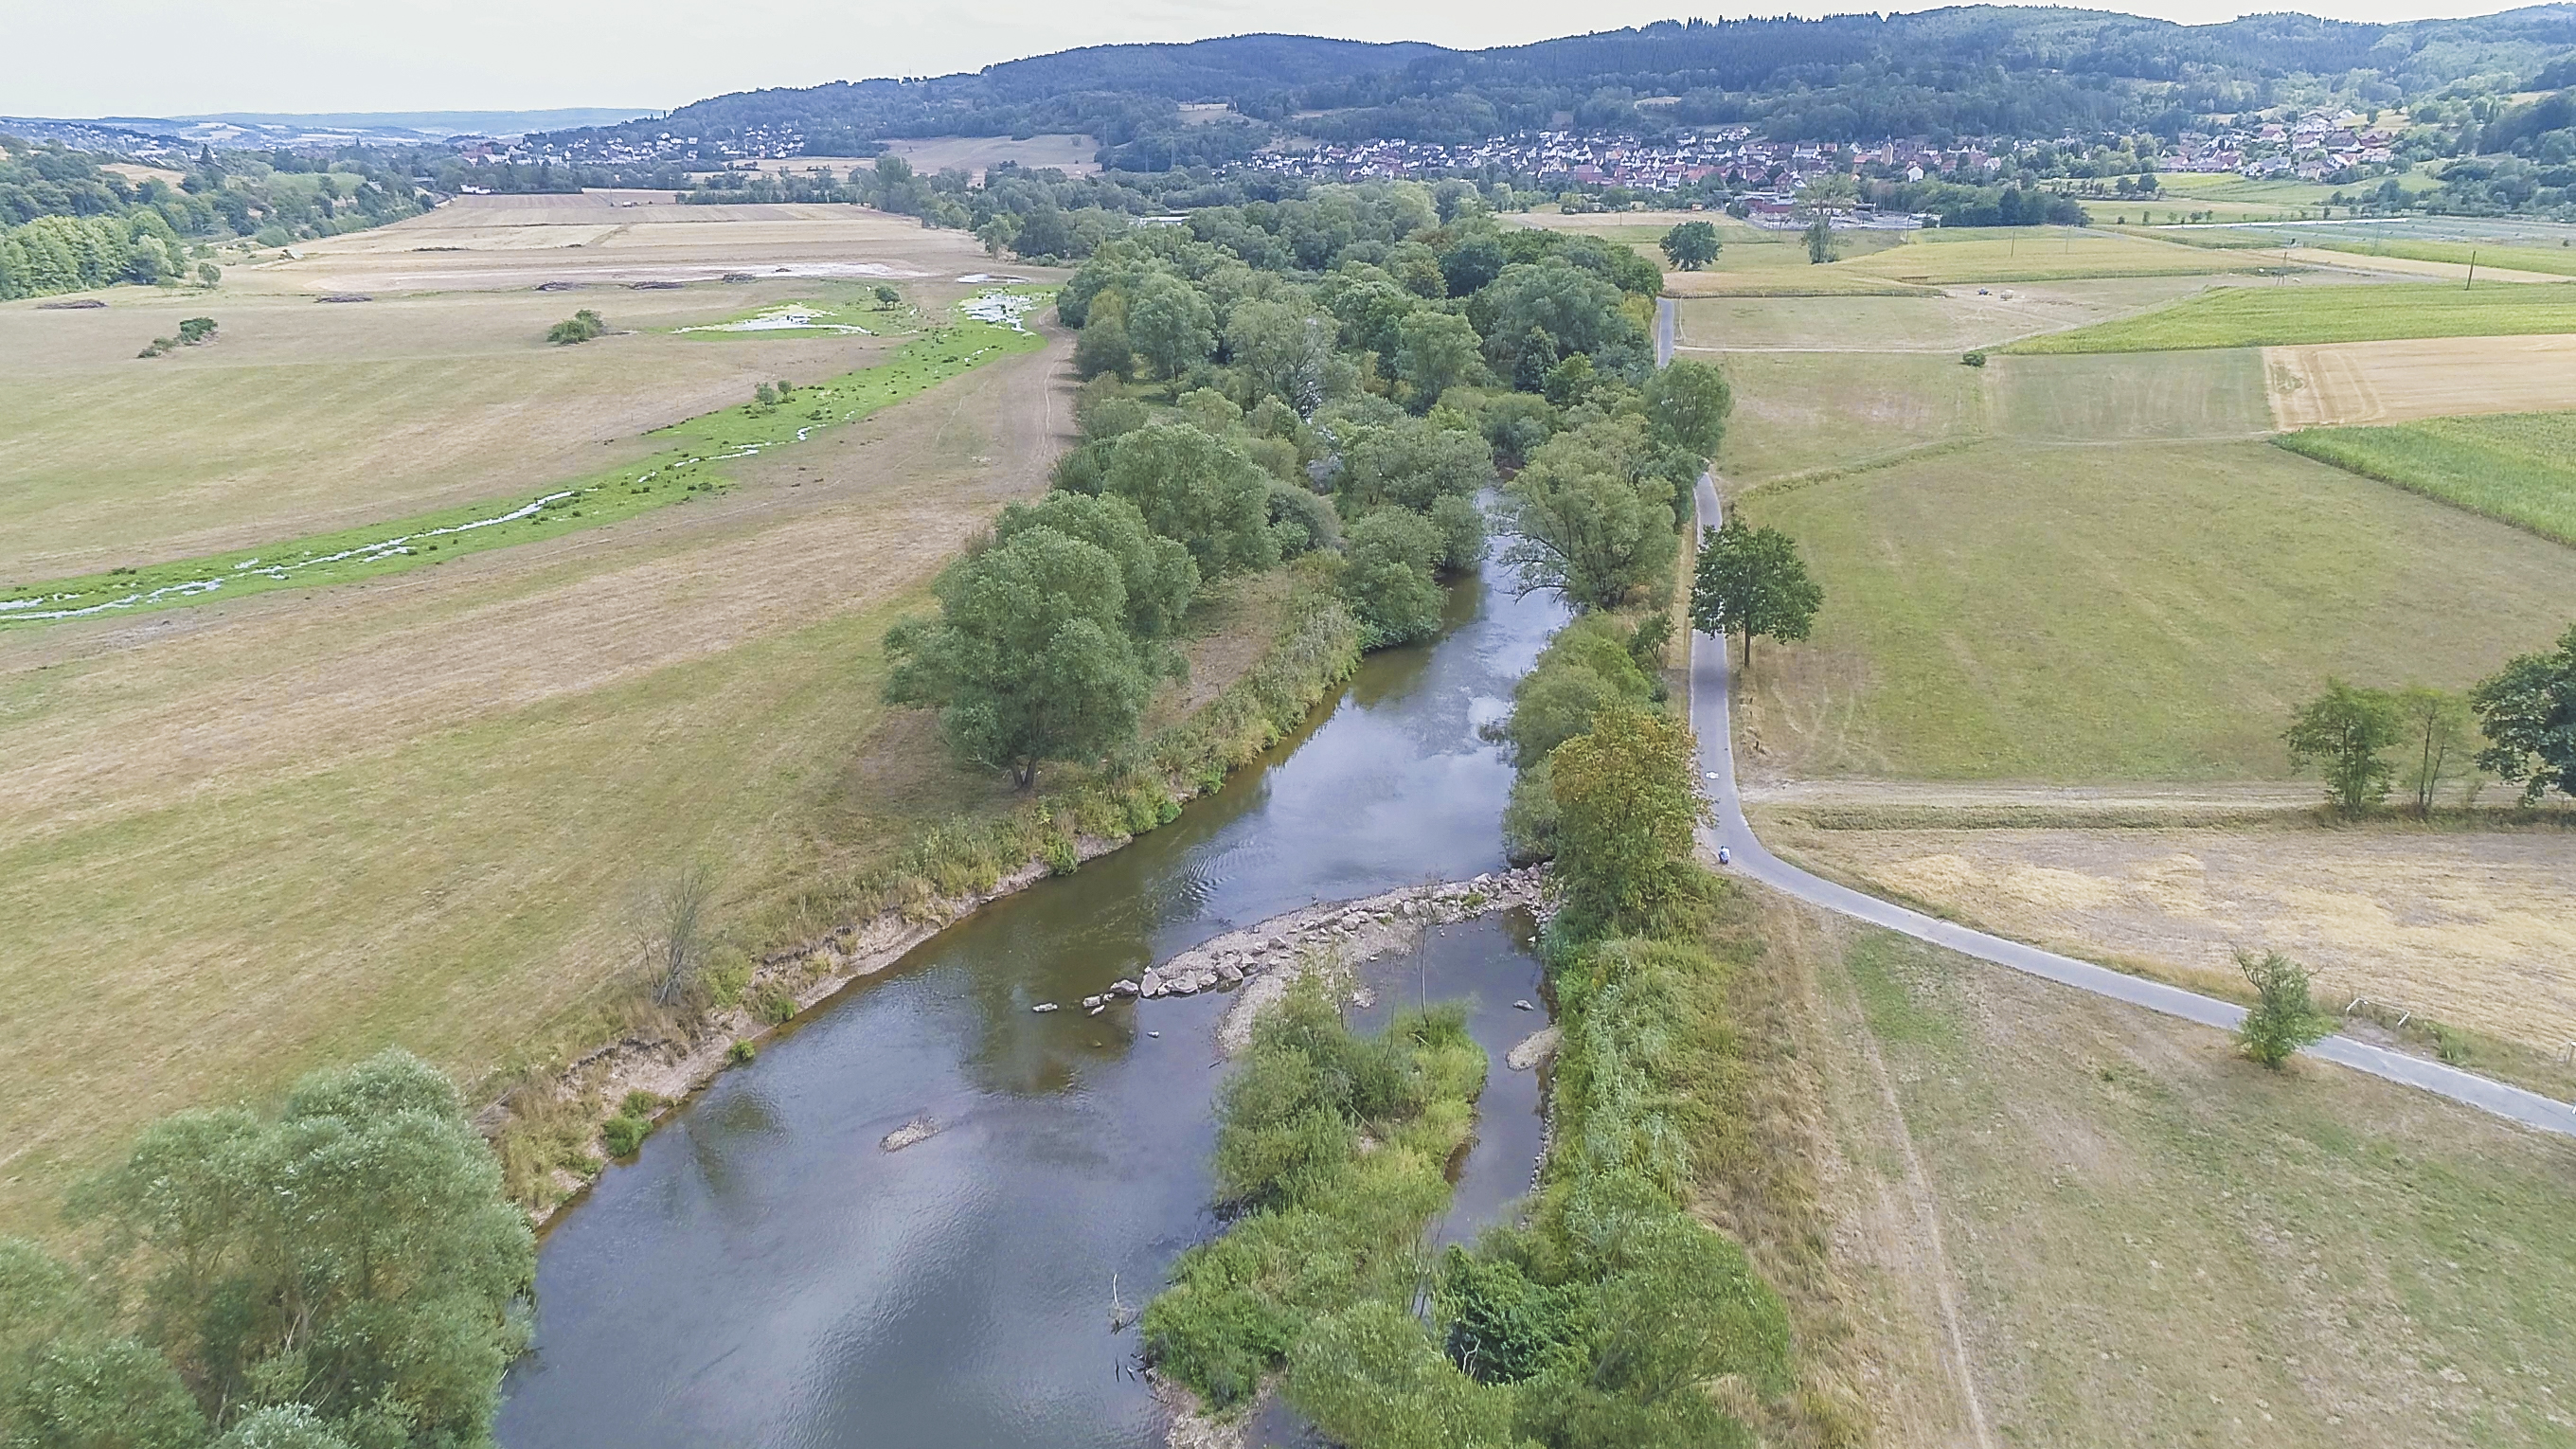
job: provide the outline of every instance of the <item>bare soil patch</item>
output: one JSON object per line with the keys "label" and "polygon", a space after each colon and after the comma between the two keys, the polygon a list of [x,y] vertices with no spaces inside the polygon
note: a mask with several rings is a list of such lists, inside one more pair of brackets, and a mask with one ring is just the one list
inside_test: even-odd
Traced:
{"label": "bare soil patch", "polygon": [[2576,334],[2395,340],[2264,348],[2268,400],[2277,425],[2285,430],[2318,425],[2380,423],[2470,414],[2551,411],[2576,408]]}

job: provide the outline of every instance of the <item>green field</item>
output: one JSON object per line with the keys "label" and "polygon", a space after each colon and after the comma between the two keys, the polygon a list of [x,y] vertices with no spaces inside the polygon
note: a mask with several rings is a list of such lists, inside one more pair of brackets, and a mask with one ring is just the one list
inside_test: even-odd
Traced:
{"label": "green field", "polygon": [[2576,276],[2576,250],[2564,248],[2496,246],[2433,240],[2372,239],[2367,241],[2330,239],[2311,234],[2306,244],[2317,248],[2363,256],[2380,256],[2552,274]]}
{"label": "green field", "polygon": [[2116,352],[2290,345],[2412,338],[2576,333],[2576,286],[2519,284],[2472,290],[2446,284],[2395,284],[2364,287],[2242,287],[2216,290],[2149,313],[2016,342],[2008,350],[2018,353]]}
{"label": "green field", "polygon": [[2031,227],[1966,230],[1935,229],[1909,234],[1907,244],[1834,264],[1832,270],[1911,284],[1932,286],[2073,278],[2187,276],[2246,271],[2273,264],[2249,256],[2241,259],[2122,233],[2062,227]]}
{"label": "green field", "polygon": [[2278,735],[2287,710],[2332,674],[2372,683],[2463,687],[2565,630],[2576,591],[2576,553],[2509,527],[2249,441],[2066,447],[2007,437],[1854,475],[1745,495],[1743,512],[1795,535],[1827,597],[1810,644],[1757,656],[1743,717],[1762,771],[1943,780],[2271,780],[2287,775]]}
{"label": "green field", "polygon": [[2271,433],[2273,423],[2265,395],[2262,354],[2255,348],[2178,354],[2102,354],[2049,357],[1994,357],[1989,364],[1996,389],[1996,431],[2007,436],[2055,443],[2238,437]]}
{"label": "green field", "polygon": [[2491,517],[2565,544],[2576,545],[2576,413],[2535,413],[2437,419],[2393,426],[2310,428],[2281,438],[2280,445],[2308,457]]}
{"label": "green field", "polygon": [[[1942,1237],[1896,1254],[1898,1281],[1936,1272],[1956,1284],[1962,1360],[1996,1444],[2565,1446],[2576,1439],[2566,1344],[2576,1340],[2576,1144],[2318,1062],[2275,1075],[2234,1056],[2225,1037],[1879,932],[1849,936],[1819,973],[1834,1009],[1825,1071],[1847,1118],[1869,1124],[1849,1147],[1853,1198],[1928,1196]],[[1901,1437],[1908,1444],[1976,1442],[1956,1418]],[[1921,1286],[1864,1321],[1904,1325],[1930,1290]],[[1890,1421],[1921,1412],[1890,1404]]]}
{"label": "green field", "polygon": [[1718,471],[1739,486],[1820,470],[1852,467],[1935,443],[1981,434],[1988,428],[1985,378],[1950,354],[1780,353],[1728,354],[1723,365],[1735,390],[1735,406],[1717,462]]}
{"label": "green field", "polygon": [[992,360],[1044,345],[1038,334],[963,317],[956,324],[906,343],[882,364],[796,390],[791,402],[774,407],[734,406],[654,431],[661,450],[606,474],[554,484],[535,494],[471,504],[323,535],[279,541],[218,555],[118,569],[69,579],[14,586],[0,592],[0,627],[127,613],[375,577],[630,517],[722,487],[722,464],[801,439],[825,427],[856,420]]}

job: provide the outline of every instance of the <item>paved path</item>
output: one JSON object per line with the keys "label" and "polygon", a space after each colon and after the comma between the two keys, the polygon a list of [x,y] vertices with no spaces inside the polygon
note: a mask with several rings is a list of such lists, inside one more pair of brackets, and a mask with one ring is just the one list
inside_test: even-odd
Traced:
{"label": "paved path", "polygon": [[[2228,1002],[2032,947],[1928,916],[1848,888],[1784,862],[1762,847],[1742,813],[1731,750],[1729,661],[1726,643],[1693,633],[1690,643],[1689,692],[1691,718],[1699,743],[1704,784],[1717,809],[1718,823],[1700,834],[1711,854],[1722,845],[1732,858],[1727,870],[1811,904],[1943,947],[2090,992],[2231,1032],[2243,1018],[2244,1009]],[[2576,1106],[2428,1060],[2335,1036],[2306,1048],[2307,1054],[2394,1081],[2409,1084],[2536,1128],[2576,1136]],[[1712,525],[1722,516],[1712,477],[1703,475],[1697,487],[1697,513],[1702,525]],[[1659,362],[1671,356],[1672,306],[1667,300],[1660,310],[1656,338]]]}

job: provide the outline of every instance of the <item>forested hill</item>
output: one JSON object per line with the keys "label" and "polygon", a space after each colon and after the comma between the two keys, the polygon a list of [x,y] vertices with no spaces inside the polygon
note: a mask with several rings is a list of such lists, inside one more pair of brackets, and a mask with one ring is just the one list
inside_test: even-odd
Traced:
{"label": "forested hill", "polygon": [[[1095,46],[922,81],[877,80],[730,94],[683,107],[665,119],[554,136],[553,142],[597,155],[669,150],[663,135],[704,144],[704,154],[865,154],[887,137],[1085,132],[1102,138],[1109,164],[1134,169],[1230,161],[1285,131],[1341,142],[1374,137],[1453,142],[1558,126],[1650,132],[1674,126],[1750,121],[1780,139],[1842,140],[1933,132],[2040,137],[2071,130],[2182,130],[2192,118],[2299,101],[2385,107],[2464,84],[2484,93],[2511,92],[2576,53],[2576,5],[2556,3],[2477,18],[2370,25],[2275,13],[2204,27],[2087,10],[1973,6],[1902,15],[1668,23],[1475,52],[1279,35],[1240,36],[1188,44]],[[1212,123],[1179,107],[1222,102],[1232,113]]]}

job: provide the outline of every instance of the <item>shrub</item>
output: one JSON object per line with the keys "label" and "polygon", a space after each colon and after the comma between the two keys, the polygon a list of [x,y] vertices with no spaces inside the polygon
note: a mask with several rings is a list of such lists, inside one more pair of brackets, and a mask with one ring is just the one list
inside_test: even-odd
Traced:
{"label": "shrub", "polygon": [[1983,368],[1987,362],[1987,353],[1981,350],[1971,350],[1962,355],[1962,364],[1972,368]]}
{"label": "shrub", "polygon": [[634,1154],[651,1131],[651,1123],[637,1117],[621,1115],[610,1119],[602,1126],[601,1139],[611,1157],[624,1158]]}
{"label": "shrub", "polygon": [[726,1055],[726,1060],[729,1065],[739,1066],[751,1064],[756,1059],[756,1048],[752,1042],[738,1039],[731,1044]]}
{"label": "shrub", "polygon": [[604,321],[595,310],[581,308],[572,318],[554,325],[547,333],[547,340],[557,345],[569,345],[587,342],[605,334],[607,330]]}
{"label": "shrub", "polygon": [[2275,1070],[2301,1048],[2332,1033],[2332,1019],[2316,1009],[2310,995],[2311,972],[2304,965],[2271,951],[2258,958],[2241,950],[2236,955],[2237,965],[2257,992],[2257,1000],[2238,1029],[2237,1040],[2247,1056]]}
{"label": "shrub", "polygon": [[622,1101],[620,1115],[649,1121],[664,1105],[662,1098],[647,1090],[637,1089],[627,1092]]}
{"label": "shrub", "polygon": [[1075,843],[1070,837],[1058,836],[1050,839],[1045,846],[1043,855],[1049,874],[1055,876],[1066,876],[1075,873],[1080,863],[1078,851]]}
{"label": "shrub", "polygon": [[793,994],[781,987],[772,985],[761,992],[756,1005],[757,1015],[764,1021],[772,1025],[784,1024],[795,1016],[798,1008]]}
{"label": "shrub", "polygon": [[753,974],[753,962],[739,946],[728,944],[711,951],[699,972],[699,979],[704,985],[713,1004],[720,1008],[730,1008],[739,1004]]}

